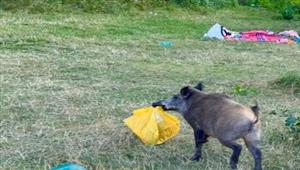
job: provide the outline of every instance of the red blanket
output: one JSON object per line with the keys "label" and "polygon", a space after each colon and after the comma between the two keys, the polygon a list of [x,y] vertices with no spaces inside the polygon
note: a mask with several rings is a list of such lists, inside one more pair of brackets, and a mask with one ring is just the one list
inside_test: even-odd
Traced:
{"label": "red blanket", "polygon": [[233,41],[243,41],[260,42],[273,42],[286,44],[294,42],[288,38],[280,35],[280,34],[269,31],[261,30],[251,30],[253,31],[240,32],[239,34],[233,35],[233,34],[225,36],[225,39]]}

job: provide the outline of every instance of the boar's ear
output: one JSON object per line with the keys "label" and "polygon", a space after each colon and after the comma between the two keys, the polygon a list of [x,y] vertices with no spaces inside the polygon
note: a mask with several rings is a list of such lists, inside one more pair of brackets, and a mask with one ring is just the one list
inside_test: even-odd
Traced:
{"label": "boar's ear", "polygon": [[180,91],[181,96],[185,99],[189,98],[191,96],[192,92],[191,87],[187,86],[185,87],[183,87]]}
{"label": "boar's ear", "polygon": [[198,89],[198,90],[202,91],[205,86],[204,86],[202,82],[199,82],[194,88]]}

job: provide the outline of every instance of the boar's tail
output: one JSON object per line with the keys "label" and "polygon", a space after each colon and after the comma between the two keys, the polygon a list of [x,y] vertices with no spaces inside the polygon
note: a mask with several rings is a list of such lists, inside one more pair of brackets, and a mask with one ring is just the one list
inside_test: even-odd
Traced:
{"label": "boar's tail", "polygon": [[254,124],[258,122],[259,118],[259,111],[260,109],[258,105],[257,101],[255,101],[255,106],[252,106],[251,109],[255,115],[256,117],[256,121],[255,119]]}

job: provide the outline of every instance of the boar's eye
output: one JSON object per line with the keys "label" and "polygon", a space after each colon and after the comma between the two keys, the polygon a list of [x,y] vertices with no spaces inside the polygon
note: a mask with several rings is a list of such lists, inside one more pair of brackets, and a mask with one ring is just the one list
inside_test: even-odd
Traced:
{"label": "boar's eye", "polygon": [[174,100],[178,99],[178,97],[176,94],[174,97],[173,95],[173,99],[176,99]]}

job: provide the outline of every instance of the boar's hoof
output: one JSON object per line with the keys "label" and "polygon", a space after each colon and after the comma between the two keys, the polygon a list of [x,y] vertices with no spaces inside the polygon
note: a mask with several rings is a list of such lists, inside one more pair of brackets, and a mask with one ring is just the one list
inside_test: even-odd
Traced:
{"label": "boar's hoof", "polygon": [[231,169],[236,170],[237,168],[237,164],[233,162],[230,162]]}
{"label": "boar's hoof", "polygon": [[197,154],[195,154],[189,159],[192,161],[199,161],[201,157],[201,155],[200,155],[196,153]]}

